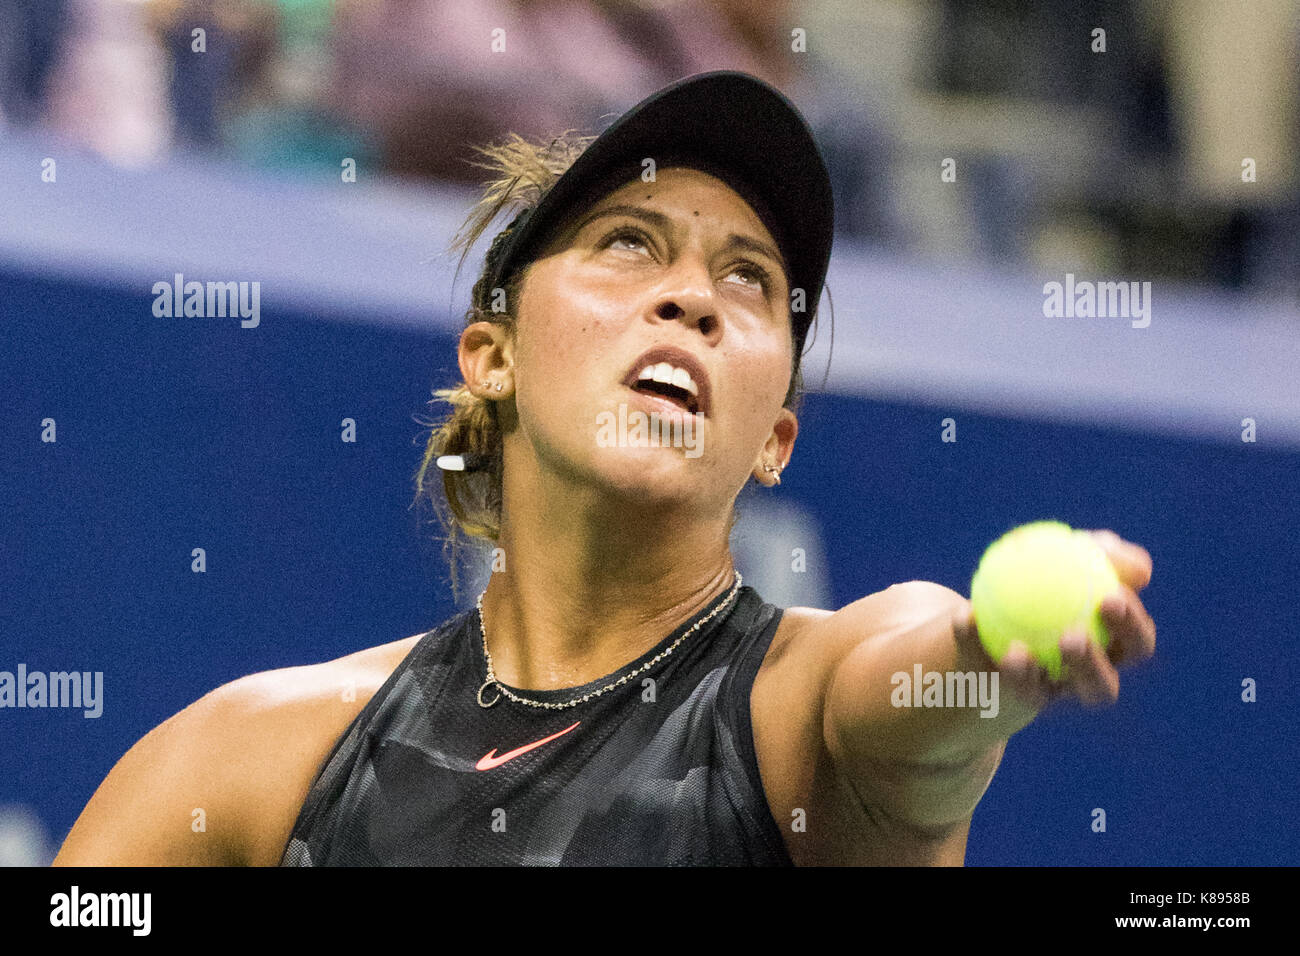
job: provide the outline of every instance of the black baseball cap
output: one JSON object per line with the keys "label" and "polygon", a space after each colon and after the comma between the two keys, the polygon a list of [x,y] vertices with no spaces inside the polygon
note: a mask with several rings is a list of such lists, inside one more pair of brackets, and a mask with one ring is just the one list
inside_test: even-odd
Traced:
{"label": "black baseball cap", "polygon": [[488,253],[492,287],[501,287],[515,270],[531,261],[571,211],[591,204],[615,188],[642,176],[644,158],[653,158],[657,170],[679,165],[698,168],[724,181],[749,203],[776,241],[785,260],[790,289],[804,289],[804,310],[792,313],[796,357],[800,353],[821,293],[830,257],[834,228],[832,191],[827,167],[808,125],[795,106],[778,90],[753,76],[738,71],[713,71],[690,76],[659,90],[620,116],[580,154],[533,208],[519,214]]}

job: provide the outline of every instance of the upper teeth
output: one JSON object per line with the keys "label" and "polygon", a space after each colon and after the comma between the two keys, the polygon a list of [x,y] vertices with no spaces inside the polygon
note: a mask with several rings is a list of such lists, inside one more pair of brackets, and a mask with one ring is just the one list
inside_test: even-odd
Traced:
{"label": "upper teeth", "polygon": [[698,389],[689,372],[666,362],[649,365],[642,369],[638,376],[638,381],[651,380],[661,383],[666,383],[686,390],[692,395],[698,397]]}

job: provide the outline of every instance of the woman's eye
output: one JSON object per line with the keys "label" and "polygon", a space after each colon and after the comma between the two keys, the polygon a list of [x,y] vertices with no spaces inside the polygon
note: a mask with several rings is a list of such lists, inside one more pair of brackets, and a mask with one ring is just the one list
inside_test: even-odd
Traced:
{"label": "woman's eye", "polygon": [[[626,243],[625,248],[640,249],[653,254],[653,248],[648,235],[641,230],[631,227],[620,227],[605,235],[601,242],[601,248],[613,247],[617,243]],[[771,282],[770,272],[753,262],[742,262],[734,266],[728,275],[741,275],[745,280],[742,284],[764,292],[769,290]]]}
{"label": "woman's eye", "polygon": [[769,273],[764,269],[754,264],[740,264],[733,269],[731,274],[747,276],[747,285],[766,290],[769,285]]}
{"label": "woman's eye", "polygon": [[627,242],[634,246],[640,246],[648,250],[649,244],[645,235],[638,230],[629,228],[622,228],[612,232],[605,237],[603,245],[610,245],[621,240]]}

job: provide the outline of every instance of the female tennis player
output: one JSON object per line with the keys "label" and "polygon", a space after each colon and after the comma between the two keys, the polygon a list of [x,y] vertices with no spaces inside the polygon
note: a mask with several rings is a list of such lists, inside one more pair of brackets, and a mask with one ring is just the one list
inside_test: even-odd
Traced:
{"label": "female tennis player", "polygon": [[[1056,696],[1098,705],[1118,698],[1118,667],[1152,655],[1156,629],[1137,596],[1152,574],[1149,554],[1109,532],[1094,532],[1123,583],[1101,606],[1111,640],[1105,652],[1075,632],[1060,641],[1069,677],[1054,683],[1019,644],[998,667],[981,650],[967,599],[933,582],[903,582],[835,610],[771,607],[734,570],[728,544],[737,496],[749,480],[775,487],[795,448],[802,348],[824,283],[832,236],[831,191],[824,163],[801,115],[778,91],[743,73],[692,76],[651,96],[599,136],[532,146],[517,138],[485,151],[497,176],[457,240],[467,248],[502,208],[520,211],[491,244],[458,348],[461,383],[442,394],[452,410],[432,433],[416,485],[442,496],[453,543],[469,535],[490,545],[491,578],[476,607],[426,633],[320,664],[252,675],[217,689],[152,731],[117,763],[70,832],[56,864],[427,864],[962,864],[971,816],[1001,760],[1005,742]],[[973,707],[893,707],[891,674],[999,670],[1001,699],[994,718]]]}

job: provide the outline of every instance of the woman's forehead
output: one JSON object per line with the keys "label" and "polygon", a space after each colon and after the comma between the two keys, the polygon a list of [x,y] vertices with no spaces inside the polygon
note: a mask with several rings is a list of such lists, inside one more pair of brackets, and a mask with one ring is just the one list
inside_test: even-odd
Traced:
{"label": "woman's forehead", "polygon": [[649,205],[660,204],[664,205],[675,204],[679,199],[708,204],[710,213],[730,212],[744,216],[759,228],[767,230],[756,212],[741,194],[719,177],[700,169],[684,166],[670,166],[656,172],[654,182],[645,182],[638,178],[610,190],[588,207],[588,214],[610,205],[643,202]]}
{"label": "woman's forehead", "polygon": [[675,231],[674,221],[689,227],[691,221],[713,220],[713,227],[728,238],[729,243],[739,242],[765,254],[789,274],[783,251],[759,214],[740,192],[713,173],[688,166],[671,165],[657,171],[655,182],[646,182],[636,179],[612,189],[571,219],[570,236],[604,213],[629,215],[652,222],[658,219],[664,228]]}

